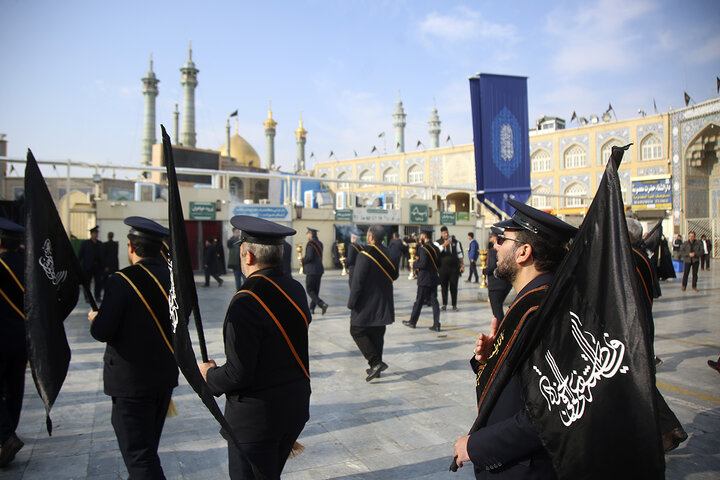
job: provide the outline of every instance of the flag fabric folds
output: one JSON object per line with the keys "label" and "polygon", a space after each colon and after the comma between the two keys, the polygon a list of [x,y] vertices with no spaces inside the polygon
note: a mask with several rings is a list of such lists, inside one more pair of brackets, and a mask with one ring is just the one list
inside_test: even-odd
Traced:
{"label": "flag fabric folds", "polygon": [[25,174],[25,226],[26,230],[25,247],[25,288],[24,297],[25,321],[28,356],[35,385],[46,409],[46,426],[48,434],[52,435],[52,422],[50,418],[50,411],[59,393],[67,374],[71,354],[63,322],[76,306],[82,281],[82,271],[40,170],[32,152],[28,150]]}
{"label": "flag fabric folds", "polygon": [[505,212],[511,212],[512,208],[506,201],[511,198],[525,203],[530,195],[530,169],[527,88],[527,77],[481,74],[470,78],[470,87],[476,173],[476,187],[480,193],[477,198],[497,214],[496,207]]}
{"label": "flag fabric folds", "polygon": [[229,115],[229,117],[236,117],[238,115],[238,111],[237,108],[234,112]]}
{"label": "flag fabric folds", "polygon": [[691,101],[691,97],[686,93],[688,92],[684,92],[684,97],[685,105],[688,106],[690,101]]}
{"label": "flag fabric folds", "polygon": [[635,273],[617,169],[625,148],[615,147],[592,205],[535,318],[532,331],[524,347],[532,352],[519,370],[527,410],[543,444],[551,456],[558,478],[606,479],[622,473],[623,478],[664,478],[664,458],[653,393],[655,382],[650,329],[651,313],[642,298],[639,281]]}
{"label": "flag fabric folds", "polygon": [[182,208],[170,139],[164,127],[161,124],[164,157],[166,165],[168,184],[168,206],[171,253],[170,257],[171,285],[169,296],[169,308],[173,331],[173,342],[175,357],[180,369],[190,385],[195,391],[226,433],[237,443],[231,428],[223,415],[214,398],[197,365],[188,326],[190,315],[194,315],[201,352],[201,356],[204,363],[208,359],[201,320],[197,294],[191,263]]}

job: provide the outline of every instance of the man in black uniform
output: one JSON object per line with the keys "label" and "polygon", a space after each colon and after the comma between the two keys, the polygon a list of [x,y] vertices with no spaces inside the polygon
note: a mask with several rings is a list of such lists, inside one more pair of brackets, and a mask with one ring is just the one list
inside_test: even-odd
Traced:
{"label": "man in black uniform", "polygon": [[198,366],[214,395],[226,394],[225,415],[241,448],[228,438],[229,475],[231,479],[278,479],[295,442],[309,417],[310,380],[308,360],[308,329],[311,318],[302,284],[282,274],[283,238],[295,234],[295,230],[263,219],[247,216],[236,216],[231,219],[232,225],[242,231],[240,256],[243,273],[248,277],[242,289],[235,294],[228,308],[223,328],[224,343],[227,363],[219,368],[212,359]]}
{"label": "man in black uniform", "polygon": [[388,250],[390,253],[390,258],[393,262],[398,271],[400,267],[401,258],[403,253],[403,243],[399,236],[397,232],[393,232],[392,237],[388,244]]}
{"label": "man in black uniform", "polygon": [[109,232],[107,236],[107,241],[103,243],[102,247],[103,257],[103,285],[104,287],[105,280],[119,269],[119,259],[118,254],[119,250],[117,241],[114,241],[114,232]]}
{"label": "man in black uniform", "polygon": [[25,228],[5,218],[0,218],[0,301],[0,467],[4,467],[13,460],[24,444],[17,436],[15,432],[19,422],[23,399],[25,374],[27,359],[24,320],[24,257],[19,248],[23,240]]}
{"label": "man in black uniform", "polygon": [[388,249],[381,244],[386,234],[382,226],[374,225],[369,228],[367,234],[367,245],[357,259],[354,274],[350,286],[350,293],[347,306],[351,311],[350,334],[370,366],[367,372],[366,382],[378,377],[388,366],[382,359],[383,349],[386,326],[394,322],[393,282],[398,278],[398,272],[394,264],[390,259]]}
{"label": "man in black uniform", "polygon": [[320,306],[323,315],[326,313],[328,306],[319,296],[320,285],[324,269],[322,258],[323,254],[323,244],[317,239],[317,230],[307,227],[307,234],[308,241],[305,250],[305,254],[302,260],[305,276],[306,274],[306,290],[311,299],[310,306],[310,310],[313,314],[316,306]]}
{"label": "man in black uniform", "polygon": [[439,312],[440,312],[437,296],[437,286],[440,282],[438,273],[439,253],[439,249],[431,240],[433,229],[429,227],[422,227],[420,237],[418,242],[417,259],[414,264],[414,267],[417,271],[417,292],[410,319],[402,322],[406,327],[415,328],[423,305],[430,301],[433,314],[433,324],[429,329],[440,332]]}
{"label": "man in black uniform", "polygon": [[353,226],[350,230],[351,240],[347,253],[345,262],[348,273],[348,280],[351,284],[354,269],[358,255],[361,253],[364,247],[360,240],[362,236],[362,232],[357,227]]}
{"label": "man in black uniform", "polygon": [[[496,275],[510,282],[519,294],[505,316],[501,325],[502,335],[498,334],[498,320],[493,318],[490,335],[480,334],[477,339],[471,364],[477,376],[478,390],[487,382],[487,374],[495,371],[490,369],[483,375],[486,363],[497,353],[501,362],[509,339],[517,334],[523,325],[533,321],[533,309],[542,301],[553,278],[553,273],[559,266],[566,252],[565,245],[576,234],[577,229],[551,215],[511,199],[509,203],[517,209],[512,218],[495,224],[494,228],[499,237],[495,247],[498,252],[498,266]],[[492,408],[487,422],[471,435],[458,437],[453,454],[459,467],[464,462],[473,461],[476,478],[528,478],[547,479],[556,478],[551,460],[528,416],[521,393],[520,381],[517,374],[512,376],[502,390]],[[512,324],[520,325],[514,330],[509,330],[507,325]],[[498,368],[513,368],[510,364],[504,363]],[[525,323],[517,321],[525,316]]]}
{"label": "man in black uniform", "polygon": [[504,310],[503,306],[505,299],[512,288],[511,284],[505,280],[495,277],[494,273],[498,263],[497,250],[495,249],[498,239],[497,233],[491,232],[489,240],[489,247],[486,268],[481,272],[487,279],[489,300],[494,318],[501,321],[504,316]]}
{"label": "man in black uniform", "polygon": [[441,226],[441,238],[437,241],[440,251],[440,259],[439,270],[442,298],[442,310],[446,310],[448,301],[448,288],[449,286],[453,310],[457,312],[457,290],[459,277],[464,272],[463,255],[462,245],[458,242],[454,236],[449,236],[448,230],[446,226]]}
{"label": "man in black uniform", "polygon": [[130,479],[165,479],[157,451],[173,388],[178,384],[178,369],[172,350],[171,324],[167,298],[170,281],[168,265],[160,253],[163,238],[169,234],[169,230],[151,220],[141,217],[127,217],[124,223],[130,226],[128,252],[130,266],[110,276],[107,281],[106,297],[99,311],[89,312],[88,319],[91,323],[90,332],[95,339],[107,343],[104,359],[104,393],[112,397],[112,423]]}
{"label": "man in black uniform", "polygon": [[97,301],[101,300],[102,291],[104,276],[104,268],[103,243],[98,239],[99,233],[99,227],[95,226],[90,230],[91,238],[82,242],[79,249],[78,258],[84,273],[85,279],[89,288],[91,280],[94,284],[94,289],[93,293],[94,297]]}

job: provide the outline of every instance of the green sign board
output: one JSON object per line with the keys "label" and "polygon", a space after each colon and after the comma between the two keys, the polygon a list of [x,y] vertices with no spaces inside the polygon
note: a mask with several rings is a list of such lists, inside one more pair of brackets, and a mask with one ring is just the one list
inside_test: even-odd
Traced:
{"label": "green sign board", "polygon": [[468,212],[456,212],[456,215],[457,221],[469,221],[470,219],[470,213]]}
{"label": "green sign board", "polygon": [[335,220],[338,221],[352,221],[352,216],[353,212],[352,209],[339,209],[335,211]]}
{"label": "green sign board", "polygon": [[216,202],[190,202],[190,214],[189,218],[197,220],[216,220]]}
{"label": "green sign board", "polygon": [[441,224],[444,225],[455,225],[456,221],[456,216],[455,212],[448,212],[444,211],[442,212],[441,213]]}
{"label": "green sign board", "polygon": [[411,224],[427,224],[429,217],[429,208],[427,205],[417,204],[410,204],[410,216],[409,220]]}

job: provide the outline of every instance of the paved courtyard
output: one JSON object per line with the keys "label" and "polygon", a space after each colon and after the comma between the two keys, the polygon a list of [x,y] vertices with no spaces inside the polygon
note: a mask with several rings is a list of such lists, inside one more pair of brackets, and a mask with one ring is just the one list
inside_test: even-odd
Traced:
{"label": "paved courtyard", "polygon": [[[299,440],[307,450],[287,463],[283,479],[473,479],[469,466],[453,474],[447,471],[455,438],[467,432],[475,416],[474,377],[467,364],[476,333],[488,329],[491,316],[488,304],[477,302],[477,285],[460,282],[459,312],[441,312],[441,335],[423,328],[431,325],[430,309],[426,307],[416,330],[407,329],[399,322],[409,317],[415,293],[415,283],[402,274],[395,287],[396,323],[388,327],[384,357],[390,368],[377,380],[369,384],[364,381],[366,364],[349,335],[349,316],[345,304],[348,296],[347,277],[341,277],[338,270],[324,275],[320,294],[330,306],[326,316],[315,315],[310,331],[310,360],[312,379],[311,417]],[[680,292],[679,280],[663,283],[663,296],[655,302],[656,352],[664,361],[658,372],[658,386],[691,437],[681,447],[666,456],[667,479],[720,479],[720,375],[706,366],[706,360],[720,356],[720,265],[715,264],[712,272],[700,272],[699,292]],[[25,443],[14,462],[0,472],[0,480],[65,479],[119,479],[127,476],[110,423],[110,400],[102,393],[102,357],[104,345],[93,340],[88,331],[87,306],[82,301],[65,323],[73,354],[69,374],[52,413],[55,434],[49,438],[45,430],[44,411],[28,370],[24,408],[18,433]],[[227,479],[226,444],[218,433],[218,426],[182,377],[173,397],[179,416],[167,420],[160,446],[161,461],[168,479]],[[224,362],[221,329],[226,307],[233,293],[232,276],[227,274],[222,288],[198,289],[209,354],[220,363]]]}

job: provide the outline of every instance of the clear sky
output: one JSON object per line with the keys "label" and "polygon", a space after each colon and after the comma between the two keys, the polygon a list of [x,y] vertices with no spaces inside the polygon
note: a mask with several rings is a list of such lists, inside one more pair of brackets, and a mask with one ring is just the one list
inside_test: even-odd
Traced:
{"label": "clear sky", "polygon": [[660,112],[684,106],[683,90],[699,103],[716,96],[716,76],[720,76],[720,0],[693,1],[637,0],[561,1],[363,1],[337,0],[253,2],[247,1],[58,1],[0,0],[0,132],[7,135],[9,157],[23,157],[29,146],[40,160],[70,159],[83,162],[140,165],[143,122],[142,77],[146,75],[151,51],[159,84],[156,120],[172,131],[174,103],[183,104],[179,69],[187,58],[189,40],[199,73],[196,94],[197,147],[216,149],[225,142],[226,117],[238,108],[240,134],[266,159],[263,126],[270,99],[277,124],[276,161],[287,172],[296,158],[295,134],[301,110],[307,134],[306,159],[314,151],[316,161],[326,161],[331,150],[341,159],[369,155],[372,147],[384,148],[379,133],[385,131],[388,151],[394,150],[392,115],[399,93],[407,113],[406,151],[414,151],[418,139],[428,146],[428,119],[435,103],[442,123],[441,146],[449,134],[455,145],[472,142],[468,77],[480,72],[528,76],[530,124],[543,114],[569,119],[575,110],[579,116],[601,115],[611,103],[619,120],[636,116],[639,108],[652,115],[654,98]]}

